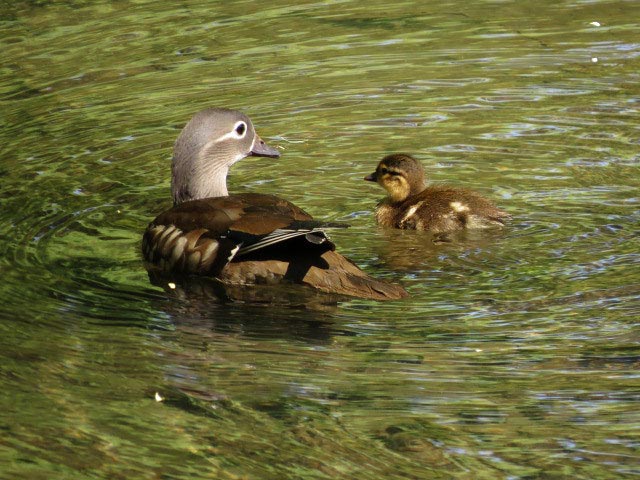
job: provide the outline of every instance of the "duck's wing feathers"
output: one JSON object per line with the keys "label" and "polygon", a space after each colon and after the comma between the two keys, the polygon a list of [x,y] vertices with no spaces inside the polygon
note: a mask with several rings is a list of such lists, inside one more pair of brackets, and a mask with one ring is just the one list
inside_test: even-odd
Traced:
{"label": "duck's wing feathers", "polygon": [[217,275],[227,263],[238,257],[245,257],[257,254],[286,241],[288,250],[295,244],[296,249],[303,248],[330,250],[336,248],[321,228],[349,226],[344,224],[318,222],[300,208],[276,196],[256,194],[242,194],[185,202],[159,215],[148,227],[143,238],[143,253],[147,261],[165,271]]}
{"label": "duck's wing feathers", "polygon": [[297,228],[292,225],[287,228],[277,229],[267,235],[259,236],[248,234],[230,229],[228,236],[239,242],[240,248],[237,253],[237,257],[244,256],[262,249],[270,247],[283,242],[299,238],[309,243],[309,246],[320,245],[324,245],[327,250],[334,250],[335,246],[323,230],[321,224],[316,228]]}
{"label": "duck's wing feathers", "polygon": [[312,220],[311,216],[298,207],[276,196],[257,194],[242,194],[195,200],[182,203],[160,214],[153,223],[157,224],[174,225],[182,230],[190,230],[200,228],[205,228],[213,234],[223,234],[232,227],[254,234],[264,234],[287,225],[293,221],[300,220]]}

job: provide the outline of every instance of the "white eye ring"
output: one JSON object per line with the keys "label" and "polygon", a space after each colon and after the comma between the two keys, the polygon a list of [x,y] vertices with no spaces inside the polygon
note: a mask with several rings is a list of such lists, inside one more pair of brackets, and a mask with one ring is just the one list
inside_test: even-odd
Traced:
{"label": "white eye ring", "polygon": [[238,139],[242,138],[246,135],[248,128],[247,129],[247,124],[243,121],[238,121],[234,126],[233,128],[232,135]]}

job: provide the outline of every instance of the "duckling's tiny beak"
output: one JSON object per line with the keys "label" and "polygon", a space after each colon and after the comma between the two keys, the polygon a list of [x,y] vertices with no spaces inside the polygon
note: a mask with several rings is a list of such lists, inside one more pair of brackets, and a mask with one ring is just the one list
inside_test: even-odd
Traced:
{"label": "duckling's tiny beak", "polygon": [[377,182],[377,173],[375,172],[372,173],[364,177],[364,180],[368,181]]}
{"label": "duckling's tiny beak", "polygon": [[268,157],[273,158],[277,158],[280,156],[280,152],[275,148],[268,145],[256,134],[252,148],[250,154],[252,156]]}

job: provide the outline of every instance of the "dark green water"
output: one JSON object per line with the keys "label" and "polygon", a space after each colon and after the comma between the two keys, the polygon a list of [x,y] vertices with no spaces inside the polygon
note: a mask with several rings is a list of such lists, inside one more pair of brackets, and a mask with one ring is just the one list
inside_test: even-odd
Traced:
{"label": "dark green water", "polygon": [[[0,3],[0,272],[0,479],[430,479],[637,478],[640,474],[640,334],[640,36],[640,4],[634,1],[446,2],[179,2],[124,1],[6,2]],[[401,283],[412,293],[409,300],[383,304],[355,300],[320,309],[221,303],[196,295],[168,294],[150,284],[140,258],[139,240],[148,221],[169,205],[169,166],[173,139],[192,113],[207,106],[235,107],[249,113],[263,138],[283,149],[281,160],[248,159],[233,168],[230,191],[278,193],[322,219],[350,221],[352,228],[332,235],[340,250],[371,274]],[[516,217],[503,234],[470,235],[452,244],[434,245],[421,233],[380,231],[371,213],[383,190],[361,180],[385,153],[411,152],[421,159],[435,181],[463,185],[484,192]]]}

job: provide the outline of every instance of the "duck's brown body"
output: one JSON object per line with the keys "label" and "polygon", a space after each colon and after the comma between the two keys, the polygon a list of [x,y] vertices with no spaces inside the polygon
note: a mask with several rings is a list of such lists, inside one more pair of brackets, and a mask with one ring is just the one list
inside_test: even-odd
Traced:
{"label": "duck's brown body", "polygon": [[166,272],[219,276],[226,264],[237,256],[245,236],[249,240],[259,239],[277,230],[286,228],[296,221],[309,221],[313,218],[291,203],[272,195],[252,194],[244,194],[193,200],[184,202],[161,214],[149,225],[143,237],[143,252],[146,260]]}
{"label": "duck's brown body", "polygon": [[444,185],[425,186],[424,172],[420,164],[410,156],[402,154],[394,154],[386,157],[380,162],[375,172],[364,179],[377,182],[390,194],[376,206],[375,216],[377,223],[382,226],[403,229],[427,230],[435,234],[439,234],[471,229],[476,229],[502,227],[510,215],[497,207],[490,201],[472,190]]}
{"label": "duck's brown body", "polygon": [[168,276],[203,275],[214,277],[229,285],[271,284],[285,281],[304,284],[323,292],[379,300],[396,299],[408,296],[404,288],[371,278],[349,260],[334,251],[335,246],[323,231],[323,227],[343,227],[347,225],[318,222],[297,206],[276,196],[253,193],[228,195],[226,188],[226,172],[233,163],[249,155],[278,157],[278,152],[265,144],[256,134],[249,119],[239,112],[221,109],[209,109],[197,114],[185,128],[177,141],[174,153],[172,190],[175,206],[161,214],[149,225],[143,236],[142,249],[148,268],[154,273]]}
{"label": "duck's brown body", "polygon": [[[250,193],[188,201],[182,203],[158,216],[148,227],[143,237],[143,254],[150,267],[163,274],[206,275],[215,277],[228,284],[236,285],[269,284],[285,281],[304,284],[327,293],[383,300],[405,297],[406,293],[403,288],[369,277],[349,260],[334,251],[335,246],[318,227],[322,224],[293,204],[276,196]],[[276,231],[289,232],[290,237],[254,250],[242,248],[242,244],[254,245]]]}

